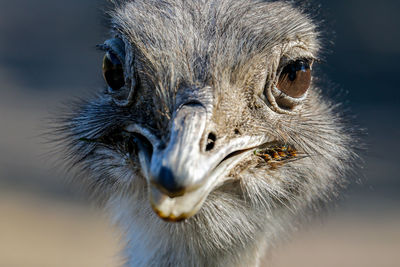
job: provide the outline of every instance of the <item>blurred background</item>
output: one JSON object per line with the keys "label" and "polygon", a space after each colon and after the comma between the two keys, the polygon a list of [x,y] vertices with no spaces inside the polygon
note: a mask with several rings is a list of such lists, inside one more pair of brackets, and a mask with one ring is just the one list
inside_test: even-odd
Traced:
{"label": "blurred background", "polygon": [[[121,261],[118,256],[120,246],[118,229],[113,228],[104,215],[90,204],[77,188],[64,182],[65,175],[47,163],[45,145],[41,144],[40,134],[46,126],[44,119],[62,102],[76,96],[83,96],[95,91],[102,86],[101,63],[103,54],[95,50],[95,45],[103,42],[107,36],[106,21],[103,11],[107,5],[106,0],[71,0],[67,1],[43,0],[0,0],[0,267],[93,266],[118,266]],[[399,159],[400,143],[400,33],[400,0],[360,0],[334,1],[322,0],[313,2],[321,5],[318,18],[324,20],[325,40],[328,47],[324,62],[318,67],[331,81],[335,90],[343,92],[339,98],[348,105],[355,117],[354,121],[368,133],[364,138],[367,148],[363,155],[365,163],[339,201],[322,222],[315,222],[296,234],[291,242],[281,245],[265,261],[278,267],[301,266],[340,266],[347,267],[364,266],[400,267],[400,163]]]}

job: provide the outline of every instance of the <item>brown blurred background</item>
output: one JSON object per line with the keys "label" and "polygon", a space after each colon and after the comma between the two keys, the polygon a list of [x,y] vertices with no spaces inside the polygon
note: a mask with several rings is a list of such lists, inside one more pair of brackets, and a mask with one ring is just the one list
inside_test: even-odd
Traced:
{"label": "brown blurred background", "polygon": [[[118,229],[112,227],[105,216],[85,199],[76,187],[64,183],[66,175],[50,164],[45,156],[46,146],[40,136],[46,126],[45,118],[62,102],[72,97],[88,95],[102,87],[101,68],[102,54],[94,49],[95,44],[102,43],[107,36],[106,21],[103,11],[107,5],[105,0],[39,0],[0,0],[0,267],[17,267],[118,266],[121,261],[118,256],[120,246]],[[356,116],[355,121],[369,133],[363,137],[367,147],[367,152],[363,152],[364,168],[357,171],[356,177],[350,177],[352,182],[330,213],[322,220],[314,223],[294,236],[292,241],[281,245],[265,261],[278,267],[301,266],[342,266],[346,267],[367,266],[400,267],[400,164],[398,151],[400,151],[400,66],[400,0],[371,0],[325,1],[313,1],[314,5],[322,4],[317,18],[323,20],[324,38],[328,48],[325,54],[326,63],[322,63],[317,70],[330,79],[328,86],[335,89],[327,93],[337,97],[346,104]]]}

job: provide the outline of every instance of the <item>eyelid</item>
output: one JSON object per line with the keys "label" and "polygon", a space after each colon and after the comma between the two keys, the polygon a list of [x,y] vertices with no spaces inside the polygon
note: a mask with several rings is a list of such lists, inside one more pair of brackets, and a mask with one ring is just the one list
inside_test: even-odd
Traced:
{"label": "eyelid", "polygon": [[115,65],[122,65],[122,63],[118,56],[112,51],[108,51],[107,54],[109,60]]}
{"label": "eyelid", "polygon": [[278,74],[280,74],[283,70],[283,69],[289,65],[298,61],[304,61],[308,63],[310,67],[311,70],[312,68],[312,67],[315,62],[319,62],[319,60],[314,58],[306,57],[300,57],[291,59],[287,58],[281,59],[278,69]]}
{"label": "eyelid", "polygon": [[114,53],[112,54],[116,55],[121,62],[124,62],[125,56],[125,45],[123,41],[119,38],[113,38],[107,40],[102,44],[97,45],[96,48],[102,51],[107,52]]}
{"label": "eyelid", "polygon": [[102,44],[98,44],[96,45],[96,49],[100,51],[107,52],[111,50],[111,48],[105,44],[104,43]]}

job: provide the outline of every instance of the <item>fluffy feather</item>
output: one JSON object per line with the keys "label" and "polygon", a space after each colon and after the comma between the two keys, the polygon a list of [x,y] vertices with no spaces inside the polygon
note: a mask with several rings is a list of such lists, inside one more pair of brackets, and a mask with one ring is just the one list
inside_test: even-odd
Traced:
{"label": "fluffy feather", "polygon": [[[126,254],[128,266],[257,266],[264,252],[273,244],[274,240],[297,225],[298,219],[308,215],[320,200],[329,200],[354,159],[352,146],[353,138],[341,115],[341,108],[323,98],[320,89],[313,85],[300,109],[295,112],[277,112],[265,94],[271,87],[284,58],[288,60],[303,57],[318,58],[320,46],[316,25],[308,16],[287,3],[279,1],[221,0],[138,0],[118,2],[110,13],[112,20],[112,35],[122,38],[128,46],[125,65],[130,67],[125,70],[126,74],[138,77],[140,85],[135,84],[135,101],[127,106],[116,105],[110,92],[103,92],[96,98],[73,105],[72,111],[63,118],[57,132],[60,141],[66,144],[65,160],[80,173],[79,182],[85,182],[90,192],[95,194],[112,213],[116,221],[126,233]],[[210,123],[217,136],[224,136],[228,139],[236,135],[264,135],[282,143],[293,145],[303,156],[274,168],[259,157],[253,155],[233,168],[227,177],[227,181],[213,190],[197,215],[181,223],[170,223],[160,220],[152,210],[148,202],[146,181],[137,158],[131,158],[115,134],[128,122],[135,122],[148,129],[159,139],[168,143],[171,119],[178,101],[177,94],[188,88],[202,88],[209,85],[212,89],[213,116]]]}

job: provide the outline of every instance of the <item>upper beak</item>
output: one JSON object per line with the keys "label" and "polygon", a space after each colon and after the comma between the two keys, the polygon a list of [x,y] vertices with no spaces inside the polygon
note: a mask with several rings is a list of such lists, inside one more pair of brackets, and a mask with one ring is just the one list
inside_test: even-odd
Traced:
{"label": "upper beak", "polygon": [[216,141],[225,141],[223,146],[206,152],[206,139],[208,135],[206,132],[207,112],[204,106],[200,104],[188,104],[182,106],[175,112],[170,133],[170,138],[167,146],[158,146],[153,144],[153,151],[150,163],[146,158],[144,154],[139,152],[142,167],[149,185],[149,198],[154,211],[162,218],[169,221],[179,221],[191,217],[197,213],[211,191],[225,180],[228,173],[235,165],[245,157],[249,156],[255,147],[259,146],[264,140],[258,137],[237,138],[228,142],[222,139]]}
{"label": "upper beak", "polygon": [[206,156],[201,149],[201,145],[207,119],[205,108],[199,104],[191,104],[187,105],[183,105],[176,113],[174,117],[168,145],[164,148],[154,151],[151,162],[149,181],[151,185],[156,187],[162,192],[170,197],[180,196],[195,189],[204,183],[204,178],[206,177],[209,170],[208,166],[212,166],[212,159]]}

